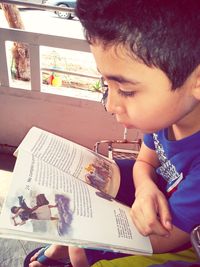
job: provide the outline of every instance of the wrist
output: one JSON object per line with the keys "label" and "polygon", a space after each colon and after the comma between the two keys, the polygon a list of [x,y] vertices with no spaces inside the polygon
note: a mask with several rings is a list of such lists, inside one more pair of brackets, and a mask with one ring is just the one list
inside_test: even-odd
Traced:
{"label": "wrist", "polygon": [[151,178],[143,180],[143,182],[138,184],[139,185],[135,186],[135,197],[136,197],[142,192],[152,192],[156,189],[157,191],[157,187],[153,180]]}

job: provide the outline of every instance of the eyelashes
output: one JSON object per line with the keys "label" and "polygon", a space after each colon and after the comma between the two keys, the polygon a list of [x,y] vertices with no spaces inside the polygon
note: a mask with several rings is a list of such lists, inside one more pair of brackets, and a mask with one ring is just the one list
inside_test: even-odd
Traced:
{"label": "eyelashes", "polygon": [[[108,93],[109,89],[107,85],[102,89],[102,97],[101,102],[103,105],[106,112],[107,110],[106,106],[108,95]],[[122,96],[123,97],[134,97],[135,95],[135,91],[124,91],[120,89],[118,89],[118,94]]]}
{"label": "eyelashes", "polygon": [[124,91],[120,89],[118,89],[118,94],[124,97],[133,97],[135,95],[135,91]]}
{"label": "eyelashes", "polygon": [[[105,107],[106,105],[108,94],[109,89],[107,85],[105,86],[104,87],[102,91],[102,97],[101,102],[104,106]],[[122,96],[123,97],[134,97],[135,95],[135,91],[124,91],[120,89],[118,89],[118,94]]]}

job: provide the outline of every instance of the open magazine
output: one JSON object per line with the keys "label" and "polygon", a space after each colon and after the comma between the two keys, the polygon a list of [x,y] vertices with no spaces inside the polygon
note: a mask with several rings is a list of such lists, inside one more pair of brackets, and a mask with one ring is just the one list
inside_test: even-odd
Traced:
{"label": "open magazine", "polygon": [[32,127],[14,154],[18,157],[17,158],[10,188],[4,203],[0,217],[0,236],[11,238],[30,240],[39,242],[78,246],[108,250],[134,254],[151,254],[152,250],[149,238],[141,235],[134,226],[129,215],[130,208],[114,200],[119,188],[120,182],[120,175],[118,167],[115,162],[88,149],[75,143],[35,127]]}

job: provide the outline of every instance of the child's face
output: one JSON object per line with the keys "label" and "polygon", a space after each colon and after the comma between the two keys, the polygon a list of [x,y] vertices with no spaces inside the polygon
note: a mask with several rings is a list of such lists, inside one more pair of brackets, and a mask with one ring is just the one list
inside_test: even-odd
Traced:
{"label": "child's face", "polygon": [[182,87],[174,91],[171,90],[171,83],[170,81],[164,72],[157,68],[151,68],[131,58],[123,47],[112,47],[105,49],[99,44],[90,46],[95,59],[98,69],[108,84],[109,90],[107,103],[106,107],[109,112],[115,113],[117,121],[128,128],[136,128],[140,129],[144,132],[152,132],[160,129],[165,128],[177,123],[192,111],[197,102],[191,94],[191,87],[190,82],[186,81]]}

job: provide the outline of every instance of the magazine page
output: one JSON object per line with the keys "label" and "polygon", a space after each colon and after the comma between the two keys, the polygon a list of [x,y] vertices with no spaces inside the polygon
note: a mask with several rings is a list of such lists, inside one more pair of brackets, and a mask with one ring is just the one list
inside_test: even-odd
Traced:
{"label": "magazine page", "polygon": [[22,149],[30,152],[38,158],[43,161],[76,178],[82,179],[86,182],[102,191],[115,197],[118,191],[120,183],[120,173],[118,167],[115,162],[95,153],[95,152],[75,143],[53,134],[35,127],[32,127],[20,145],[15,154],[17,156],[18,151]]}
{"label": "magazine page", "polygon": [[43,161],[41,161],[33,155],[21,149],[18,156],[13,175],[13,180],[4,205],[0,219],[0,234],[12,238],[35,240],[35,241],[77,245],[87,247],[95,247],[130,253],[140,253],[147,254],[152,252],[149,238],[140,235],[129,218],[129,208],[117,202],[110,196],[83,182]]}

